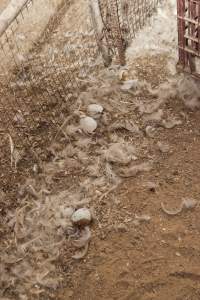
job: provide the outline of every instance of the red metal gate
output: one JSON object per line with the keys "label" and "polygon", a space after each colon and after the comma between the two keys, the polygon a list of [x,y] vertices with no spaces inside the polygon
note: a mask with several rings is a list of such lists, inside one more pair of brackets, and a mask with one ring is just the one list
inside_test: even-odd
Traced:
{"label": "red metal gate", "polygon": [[200,0],[177,0],[178,24],[178,36],[179,58],[178,67],[183,70],[192,74],[200,78]]}

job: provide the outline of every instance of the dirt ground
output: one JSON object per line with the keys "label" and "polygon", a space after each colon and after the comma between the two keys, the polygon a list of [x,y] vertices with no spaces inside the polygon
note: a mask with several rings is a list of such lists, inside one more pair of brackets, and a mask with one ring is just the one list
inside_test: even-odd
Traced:
{"label": "dirt ground", "polygon": [[[81,268],[72,275],[72,283],[73,299],[137,299],[145,300],[155,299],[159,300],[176,299],[200,299],[200,287],[199,283],[200,277],[198,264],[199,258],[199,207],[194,211],[175,217],[166,217],[161,210],[160,203],[164,202],[171,207],[178,205],[182,197],[187,196],[197,198],[199,197],[199,127],[194,125],[197,133],[192,135],[190,130],[183,132],[178,130],[166,137],[173,149],[173,153],[169,158],[161,160],[155,171],[137,180],[129,180],[122,185],[111,198],[107,198],[102,206],[101,212],[102,216],[109,214],[108,218],[112,218],[114,225],[102,231],[102,237],[94,237],[91,250],[87,259],[81,266]],[[142,224],[137,227],[126,221],[133,218],[135,214],[148,213],[152,218],[148,224]],[[142,187],[141,182],[150,181],[158,183],[156,193]],[[67,288],[59,299],[66,299]],[[199,113],[196,120],[199,125]],[[116,207],[113,213],[113,206]]]}
{"label": "dirt ground", "polygon": [[[80,264],[73,264],[71,272],[67,280],[66,285],[57,295],[56,299],[68,299],[81,300],[96,299],[165,300],[169,299],[178,300],[196,300],[200,299],[199,251],[200,244],[199,239],[200,230],[199,215],[199,204],[194,210],[184,211],[178,216],[168,216],[160,207],[163,202],[169,210],[179,207],[182,198],[186,197],[199,200],[199,172],[200,162],[199,158],[200,112],[187,112],[178,100],[172,100],[168,108],[174,111],[185,112],[187,116],[187,121],[183,127],[167,130],[161,130],[156,138],[166,142],[170,145],[170,153],[162,154],[156,163],[155,169],[149,173],[134,179],[125,180],[117,189],[100,203],[94,205],[101,225],[99,229],[95,221],[93,227],[93,237],[88,257]],[[151,216],[150,220],[138,224],[134,222],[134,214]],[[146,66],[146,76],[150,78],[155,70]]]}
{"label": "dirt ground", "polygon": [[[172,209],[179,206],[182,198],[187,197],[199,200],[200,189],[199,184],[199,175],[200,161],[199,152],[200,142],[199,138],[200,132],[200,112],[188,112],[179,101],[173,100],[168,104],[170,109],[184,112],[187,117],[186,125],[165,131],[161,129],[153,143],[160,139],[170,145],[170,153],[161,154],[156,162],[155,168],[149,173],[141,175],[134,179],[127,179],[119,186],[115,192],[111,193],[100,202],[93,203],[93,208],[98,218],[92,226],[92,239],[88,255],[82,262],[74,262],[70,260],[68,244],[61,249],[61,257],[57,263],[63,278],[63,283],[56,293],[49,291],[44,299],[73,300],[113,299],[133,300],[183,300],[200,300],[199,250],[200,244],[199,236],[200,232],[199,213],[199,205],[191,211],[184,211],[178,216],[168,216],[161,210],[161,202],[165,203],[167,208]],[[135,215],[149,215],[151,220],[135,223]],[[156,70],[150,68],[148,77]],[[64,184],[65,180],[59,182],[60,187]]]}
{"label": "dirt ground", "polygon": [[[200,152],[200,110],[191,111],[186,108],[178,96],[169,97],[162,108],[168,117],[174,115],[181,119],[181,123],[173,128],[166,129],[156,123],[152,123],[156,130],[152,138],[145,135],[146,122],[134,110],[127,113],[115,113],[114,120],[118,118],[137,120],[139,126],[142,133],[142,137],[122,131],[116,132],[117,136],[125,138],[129,142],[139,145],[141,152],[140,161],[153,160],[154,164],[152,170],[138,175],[132,178],[123,179],[116,189],[102,197],[92,197],[90,207],[94,214],[94,220],[91,226],[92,238],[87,256],[81,262],[71,259],[73,252],[68,239],[59,247],[60,257],[54,262],[58,273],[62,278],[62,282],[56,289],[48,288],[33,296],[20,296],[14,293],[18,280],[4,290],[3,300],[11,299],[70,300],[176,300],[200,300],[200,272],[199,268],[200,228],[199,214],[200,210],[199,196],[200,192]],[[132,60],[130,68],[134,77],[147,82],[154,88],[167,81],[169,76],[167,66],[169,58],[166,54],[139,56]],[[47,187],[51,189],[52,195],[77,185],[81,178],[88,178],[83,165],[77,167],[77,158],[73,165],[65,165],[64,170],[56,170],[54,177]],[[17,172],[10,171],[10,175],[16,183],[17,175],[19,184],[14,186],[10,185],[8,193],[13,198],[1,210],[3,221],[7,213],[23,206],[22,200],[14,193],[30,174],[24,174],[23,160]],[[183,209],[178,215],[168,215],[162,208],[162,203],[171,211],[179,207],[184,198],[197,200],[196,206],[189,209]],[[15,239],[6,222],[2,222],[1,239],[2,248],[7,253],[9,247],[10,239]],[[98,130],[92,141],[104,140],[111,140],[109,129]],[[152,99],[141,90],[139,96],[144,103]],[[40,174],[40,178],[31,174],[39,186],[46,174]],[[98,156],[95,148],[90,149],[91,160],[95,160]],[[130,95],[121,95],[121,102],[126,100],[129,106]],[[168,146],[166,151],[158,147],[158,142],[164,143]],[[135,94],[130,105],[134,105],[138,99]],[[10,271],[10,265],[5,269],[1,269],[5,272]],[[50,156],[48,163],[55,163]],[[30,249],[23,258],[28,257]]]}

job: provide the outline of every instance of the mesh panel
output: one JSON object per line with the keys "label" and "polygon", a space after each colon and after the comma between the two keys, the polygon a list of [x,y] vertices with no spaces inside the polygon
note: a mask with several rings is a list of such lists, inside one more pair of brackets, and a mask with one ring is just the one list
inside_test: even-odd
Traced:
{"label": "mesh panel", "polygon": [[[82,79],[88,76],[97,65],[96,62],[103,45],[107,56],[108,62],[105,64],[105,55],[103,63],[108,66],[112,61],[125,65],[125,50],[134,37],[136,33],[146,22],[152,14],[159,0],[139,0],[135,1],[127,0],[92,0],[91,4],[96,2],[102,26],[99,32],[94,25],[96,16],[92,16],[88,6],[84,0],[78,2],[61,0],[17,0],[15,8],[11,7],[15,1],[11,2],[0,17],[0,132],[1,136],[0,147],[8,149],[8,136],[12,137],[14,144],[22,148],[26,147],[34,149],[44,144],[45,148],[55,135],[69,113],[69,109],[81,89]],[[2,151],[6,157],[9,158],[8,151]],[[83,10],[79,9],[82,2]],[[4,22],[7,16],[9,22]]]}

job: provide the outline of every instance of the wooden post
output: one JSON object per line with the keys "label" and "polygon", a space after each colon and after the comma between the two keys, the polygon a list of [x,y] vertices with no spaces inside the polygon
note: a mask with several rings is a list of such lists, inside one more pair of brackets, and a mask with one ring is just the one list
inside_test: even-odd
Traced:
{"label": "wooden post", "polygon": [[112,60],[111,55],[110,57],[107,45],[103,44],[103,38],[104,38],[103,34],[104,26],[102,18],[98,0],[89,0],[89,4],[91,16],[91,18],[94,28],[96,36],[97,44],[100,52],[101,52],[104,63],[107,67],[111,64]]}

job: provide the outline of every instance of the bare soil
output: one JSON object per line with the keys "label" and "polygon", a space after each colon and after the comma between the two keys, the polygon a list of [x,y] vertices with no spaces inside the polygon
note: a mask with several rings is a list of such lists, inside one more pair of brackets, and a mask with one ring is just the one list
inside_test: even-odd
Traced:
{"label": "bare soil", "polygon": [[[161,130],[153,143],[159,140],[166,142],[171,147],[170,154],[161,154],[154,170],[135,179],[129,179],[122,183],[120,187],[101,202],[94,204],[100,226],[94,223],[93,230],[93,237],[88,257],[80,264],[74,264],[65,287],[59,292],[56,299],[91,300],[95,299],[152,300],[182,300],[200,300],[199,249],[200,245],[199,236],[200,232],[199,211],[199,205],[193,210],[184,212],[176,216],[168,216],[161,209],[162,201],[170,210],[180,205],[181,199],[185,197],[199,199],[200,188],[199,181],[200,155],[199,151],[200,143],[200,112],[187,112],[179,101],[173,100],[169,105],[171,110],[180,112],[184,110],[187,116],[187,122],[181,127],[167,130]],[[159,82],[158,78],[162,77],[163,72],[158,72],[154,59],[149,58],[148,62],[144,59],[143,71],[145,69],[145,77],[155,84]],[[137,224],[133,222],[135,214],[140,215],[147,215],[151,217],[150,221]],[[153,182],[156,186],[155,190],[148,188],[148,182]],[[155,71],[157,75],[157,79],[152,75]],[[164,65],[160,63],[160,67],[163,71]],[[150,63],[155,66],[150,68]]]}

